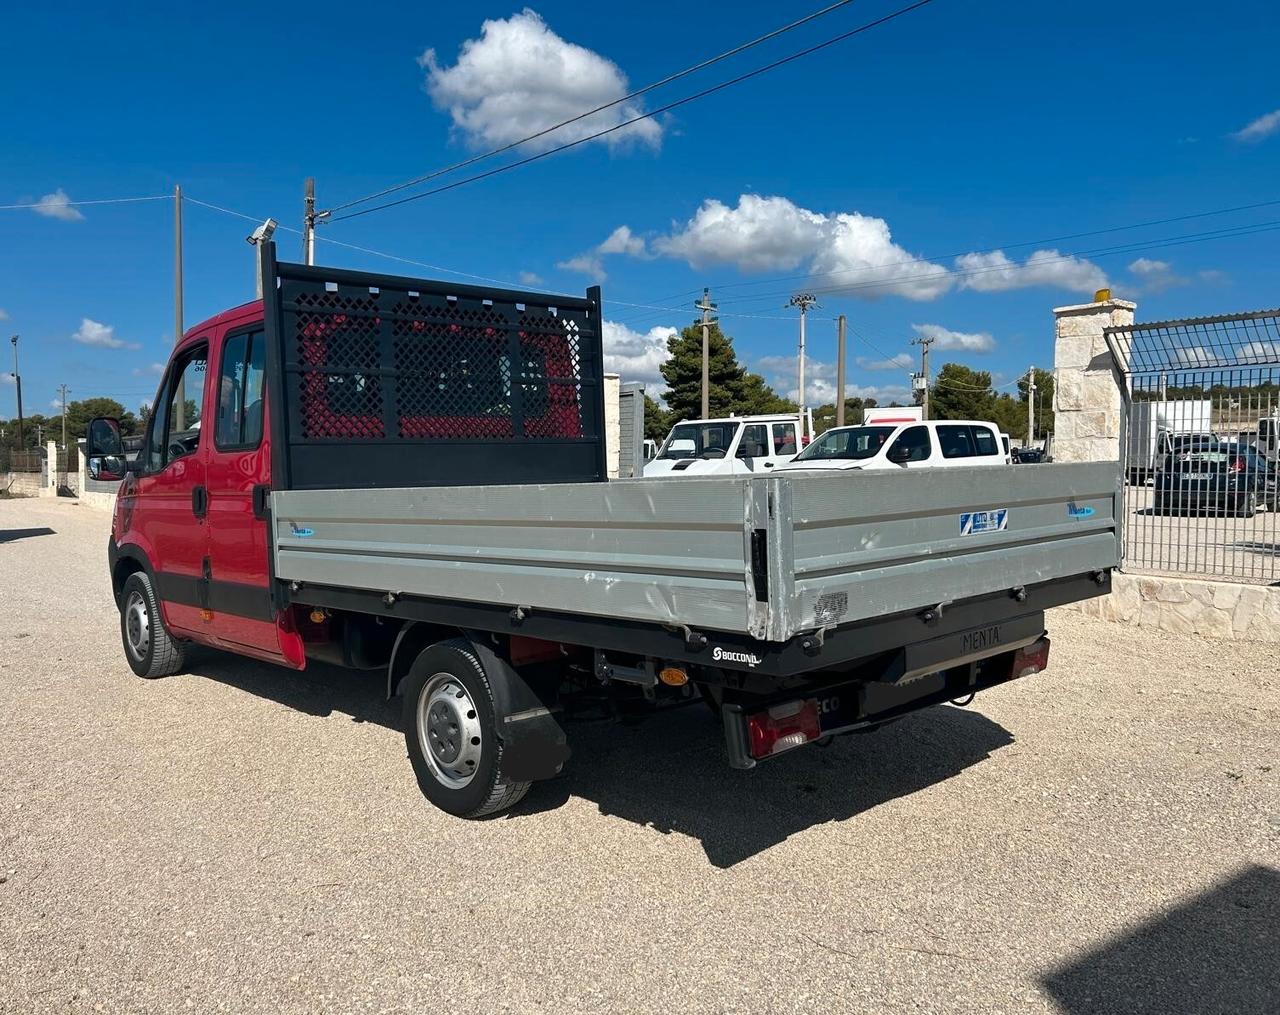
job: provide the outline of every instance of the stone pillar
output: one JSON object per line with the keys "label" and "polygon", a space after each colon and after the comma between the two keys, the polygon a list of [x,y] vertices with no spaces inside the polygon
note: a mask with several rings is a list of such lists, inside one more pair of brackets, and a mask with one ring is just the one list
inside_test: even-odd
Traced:
{"label": "stone pillar", "polygon": [[1122,409],[1122,395],[1113,367],[1114,362],[1103,335],[1104,328],[1133,324],[1136,304],[1125,300],[1109,299],[1088,304],[1055,308],[1055,425],[1053,443],[1054,460],[1060,462],[1111,461],[1120,459],[1120,425]]}
{"label": "stone pillar", "polygon": [[607,373],[603,377],[603,389],[605,408],[605,436],[607,467],[607,474],[610,479],[619,477],[620,428],[620,375]]}
{"label": "stone pillar", "polygon": [[58,492],[58,470],[57,466],[58,460],[57,443],[49,440],[46,444],[46,466],[43,487],[39,495],[44,496],[56,497]]}

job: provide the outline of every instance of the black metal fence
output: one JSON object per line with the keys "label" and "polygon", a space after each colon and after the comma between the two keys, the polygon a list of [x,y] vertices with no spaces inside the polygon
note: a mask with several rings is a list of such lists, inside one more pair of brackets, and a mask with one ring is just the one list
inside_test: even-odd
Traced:
{"label": "black metal fence", "polygon": [[1151,323],[1107,329],[1107,340],[1127,383],[1121,453],[1126,484],[1125,569],[1265,583],[1280,582],[1280,310],[1226,316]]}

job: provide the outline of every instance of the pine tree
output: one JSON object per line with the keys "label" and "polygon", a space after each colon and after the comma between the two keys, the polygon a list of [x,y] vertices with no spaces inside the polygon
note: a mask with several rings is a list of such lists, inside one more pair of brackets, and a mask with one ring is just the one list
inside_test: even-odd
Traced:
{"label": "pine tree", "polygon": [[[712,417],[728,416],[731,412],[740,415],[794,410],[794,404],[776,394],[760,375],[747,372],[738,361],[730,338],[723,333],[718,324],[712,323],[708,330],[709,368],[709,412]],[[669,423],[701,416],[702,340],[702,325],[696,322],[685,328],[681,334],[668,339],[669,360],[660,367],[668,386],[666,398]]]}

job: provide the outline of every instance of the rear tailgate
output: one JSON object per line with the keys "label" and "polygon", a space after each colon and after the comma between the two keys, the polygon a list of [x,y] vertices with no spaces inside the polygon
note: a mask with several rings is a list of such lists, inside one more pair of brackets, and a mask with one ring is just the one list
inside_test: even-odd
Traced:
{"label": "rear tailgate", "polygon": [[800,632],[927,607],[1119,565],[1120,476],[1118,462],[1025,466],[795,474],[773,478],[769,558],[770,639],[785,640]]}

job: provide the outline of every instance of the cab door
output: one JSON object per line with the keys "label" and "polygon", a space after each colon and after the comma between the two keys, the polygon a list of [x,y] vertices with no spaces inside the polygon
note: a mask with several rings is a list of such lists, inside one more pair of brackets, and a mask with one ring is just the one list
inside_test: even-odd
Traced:
{"label": "cab door", "polygon": [[208,524],[206,528],[208,595],[211,631],[219,643],[237,651],[299,667],[303,659],[297,636],[279,624],[272,604],[267,513],[271,475],[270,440],[266,425],[264,377],[265,367],[265,337],[261,320],[228,324],[217,337],[208,416],[206,483],[208,490]]}
{"label": "cab door", "polygon": [[135,469],[129,473],[119,492],[123,534],[141,549],[152,568],[155,588],[167,627],[187,635],[201,632],[201,589],[205,551],[206,496],[202,412],[205,403],[209,342],[203,335],[187,340],[174,355],[148,424],[147,438]]}

